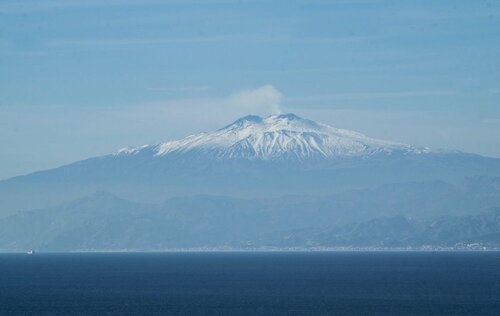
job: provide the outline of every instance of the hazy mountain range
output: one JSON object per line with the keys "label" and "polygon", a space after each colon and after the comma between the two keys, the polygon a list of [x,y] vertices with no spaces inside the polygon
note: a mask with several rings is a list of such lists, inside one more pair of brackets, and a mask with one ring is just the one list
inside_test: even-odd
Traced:
{"label": "hazy mountain range", "polygon": [[185,248],[222,247],[236,248],[387,247],[454,246],[473,243],[495,248],[500,246],[500,159],[455,151],[436,150],[370,138],[360,133],[335,128],[290,114],[265,117],[246,116],[217,131],[190,136],[180,140],[119,150],[109,155],[88,159],[57,168],[0,181],[0,250],[11,251],[34,249],[61,251],[82,250],[160,250]]}

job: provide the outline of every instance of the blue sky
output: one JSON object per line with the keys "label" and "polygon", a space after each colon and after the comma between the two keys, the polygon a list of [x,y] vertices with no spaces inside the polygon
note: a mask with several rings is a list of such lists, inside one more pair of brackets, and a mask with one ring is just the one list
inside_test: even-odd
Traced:
{"label": "blue sky", "polygon": [[500,1],[386,1],[364,0],[312,1],[141,1],[53,0],[19,1],[1,0],[0,8],[0,179],[110,152],[120,147],[165,141],[201,131],[218,128],[243,115],[252,113],[264,115],[274,112],[291,112],[338,127],[356,130],[374,137],[433,147],[459,149],[500,158]]}

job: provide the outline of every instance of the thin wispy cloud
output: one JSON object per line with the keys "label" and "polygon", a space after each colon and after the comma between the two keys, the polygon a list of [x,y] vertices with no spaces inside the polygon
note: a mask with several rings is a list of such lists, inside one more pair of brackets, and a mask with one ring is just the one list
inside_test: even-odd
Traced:
{"label": "thin wispy cloud", "polygon": [[124,46],[139,46],[148,45],[165,44],[188,43],[215,42],[229,41],[238,39],[244,37],[232,36],[197,36],[193,37],[190,36],[186,37],[156,38],[118,38],[96,39],[80,39],[76,40],[56,39],[45,41],[47,47],[55,48],[76,47],[86,48],[91,47],[95,48],[99,47],[110,48],[120,48]]}
{"label": "thin wispy cloud", "polygon": [[481,122],[488,124],[500,124],[500,118],[487,118],[489,119],[485,119]]}
{"label": "thin wispy cloud", "polygon": [[89,7],[100,5],[110,6],[111,5],[123,5],[132,4],[138,2],[123,0],[111,0],[107,1],[87,0],[73,0],[71,1],[59,0],[21,1],[11,1],[7,0],[0,3],[0,11],[8,13],[16,13],[31,12],[51,10],[58,9],[67,9]]}
{"label": "thin wispy cloud", "polygon": [[154,87],[148,88],[149,91],[170,92],[199,92],[206,91],[210,89],[210,86],[206,85],[201,85],[203,86],[193,86],[173,87]]}
{"label": "thin wispy cloud", "polygon": [[203,1],[199,0],[132,0],[107,0],[103,1],[97,0],[25,0],[21,1],[11,0],[6,0],[1,2],[0,3],[0,12],[11,13],[21,13],[54,10],[64,10],[93,7],[133,6],[156,5],[178,5],[205,4],[227,3],[229,1],[219,0],[207,0]]}
{"label": "thin wispy cloud", "polygon": [[423,91],[409,91],[387,92],[363,93],[350,93],[328,94],[317,95],[299,96],[294,96],[286,98],[287,101],[322,101],[345,100],[365,100],[372,99],[395,98],[414,97],[437,96],[441,96],[452,95],[456,94],[456,91],[450,90],[425,90]]}
{"label": "thin wispy cloud", "polygon": [[50,39],[44,41],[45,46],[49,48],[63,49],[68,47],[73,48],[122,48],[126,46],[135,46],[154,45],[171,44],[194,43],[239,42],[243,41],[248,42],[262,42],[277,43],[281,42],[286,43],[307,44],[334,43],[357,42],[376,39],[378,37],[334,37],[312,38],[306,38],[286,36],[276,36],[264,34],[256,34],[234,33],[236,34],[176,37],[160,38],[109,38],[87,39]]}
{"label": "thin wispy cloud", "polygon": [[402,20],[422,20],[427,21],[431,20],[435,21],[444,20],[467,19],[482,19],[487,18],[496,17],[500,16],[500,11],[496,8],[490,7],[492,8],[486,8],[471,10],[457,10],[453,11],[448,9],[449,10],[435,10],[431,11],[423,9],[419,10],[407,10],[399,10],[390,15],[386,13],[384,17]]}

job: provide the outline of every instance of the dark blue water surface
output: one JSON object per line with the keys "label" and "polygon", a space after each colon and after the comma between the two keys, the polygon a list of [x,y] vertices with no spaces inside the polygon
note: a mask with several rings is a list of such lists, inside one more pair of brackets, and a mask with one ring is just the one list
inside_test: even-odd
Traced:
{"label": "dark blue water surface", "polygon": [[0,254],[0,315],[182,315],[354,315],[500,315],[500,253],[487,252],[453,253],[377,252],[368,253],[350,252],[332,252],[328,253],[175,253],[52,254]]}

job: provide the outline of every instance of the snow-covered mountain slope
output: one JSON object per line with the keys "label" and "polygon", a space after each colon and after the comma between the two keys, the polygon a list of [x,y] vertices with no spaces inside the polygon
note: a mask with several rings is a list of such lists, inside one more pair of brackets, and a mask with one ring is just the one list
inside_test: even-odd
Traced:
{"label": "snow-covered mountain slope", "polygon": [[379,153],[389,154],[396,152],[415,154],[430,152],[430,149],[370,138],[362,134],[347,130],[335,128],[306,119],[301,118],[293,114],[285,114],[281,115],[273,115],[263,118],[256,116],[246,116],[223,128],[214,132],[192,135],[180,140],[166,142],[161,144],[134,148],[125,148],[118,151],[117,155],[134,155],[147,152],[154,156],[163,156],[185,154],[192,154],[214,159],[287,160],[323,159],[344,157],[363,156],[368,156]]}

